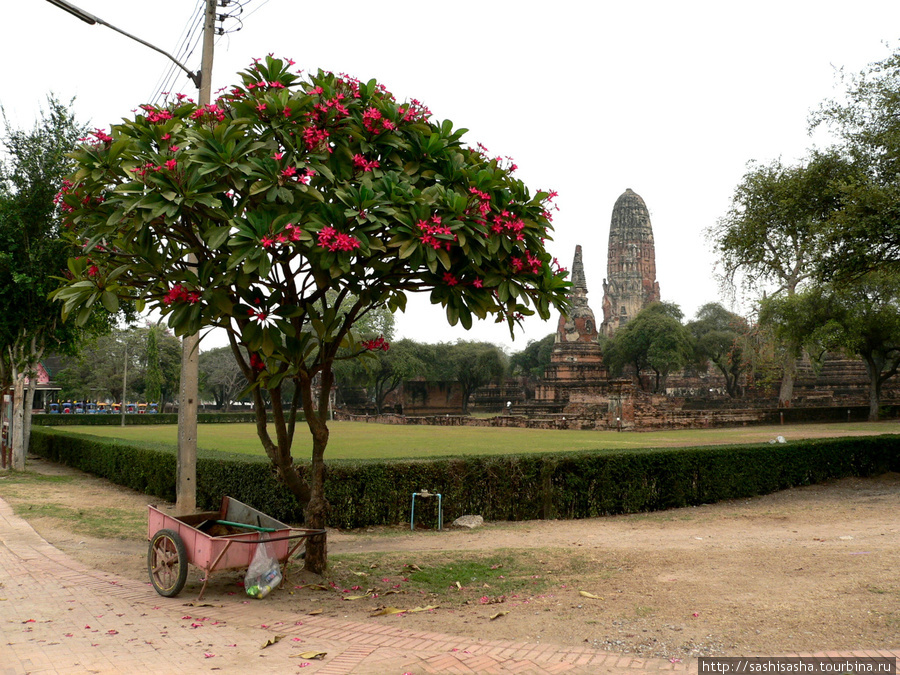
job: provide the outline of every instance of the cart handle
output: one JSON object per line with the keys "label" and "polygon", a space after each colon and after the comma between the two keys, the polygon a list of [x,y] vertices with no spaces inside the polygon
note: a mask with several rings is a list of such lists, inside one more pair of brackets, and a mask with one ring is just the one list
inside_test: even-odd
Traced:
{"label": "cart handle", "polygon": [[[262,540],[263,543],[282,541],[325,535],[328,532],[324,529],[319,530],[306,530],[301,534],[279,537],[272,537]],[[259,544],[261,540],[252,540],[230,539],[230,543],[243,544]]]}
{"label": "cart handle", "polygon": [[260,532],[269,533],[279,531],[275,528],[269,528],[251,525],[249,524],[235,522],[223,520],[215,520],[214,523],[219,524],[252,530]]}

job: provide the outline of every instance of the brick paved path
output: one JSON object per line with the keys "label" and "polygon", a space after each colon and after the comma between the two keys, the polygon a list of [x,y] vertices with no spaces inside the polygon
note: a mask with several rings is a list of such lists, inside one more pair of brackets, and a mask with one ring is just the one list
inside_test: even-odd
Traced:
{"label": "brick paved path", "polygon": [[[696,660],[676,664],[663,659],[641,659],[587,648],[481,640],[398,628],[375,621],[360,623],[270,610],[263,601],[241,601],[222,607],[193,605],[190,598],[163,599],[149,585],[86,568],[47,543],[0,499],[0,675],[51,674],[177,675],[183,673],[289,673],[401,675],[405,673],[570,673],[583,674],[676,671],[697,673]],[[313,660],[299,656],[306,651],[327,652],[322,660]],[[900,655],[900,650],[856,653],[856,655]],[[264,650],[260,647],[276,635],[284,637]]]}

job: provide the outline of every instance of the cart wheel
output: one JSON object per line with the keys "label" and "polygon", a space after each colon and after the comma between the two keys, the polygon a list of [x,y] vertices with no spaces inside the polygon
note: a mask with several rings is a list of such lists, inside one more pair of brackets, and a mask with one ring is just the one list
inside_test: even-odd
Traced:
{"label": "cart wheel", "polygon": [[177,532],[167,529],[162,529],[155,534],[150,542],[148,552],[148,570],[151,583],[159,595],[166,597],[175,597],[180,593],[186,582],[188,567],[187,553],[183,540]]}

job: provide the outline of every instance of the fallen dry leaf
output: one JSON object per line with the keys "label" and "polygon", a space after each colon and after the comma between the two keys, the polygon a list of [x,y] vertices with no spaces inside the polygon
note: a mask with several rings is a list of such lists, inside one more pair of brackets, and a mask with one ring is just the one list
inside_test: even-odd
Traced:
{"label": "fallen dry leaf", "polygon": [[265,643],[262,644],[260,648],[261,650],[275,644],[285,637],[284,635],[276,635],[267,639]]}
{"label": "fallen dry leaf", "polygon": [[602,600],[603,598],[594,594],[590,593],[586,591],[578,591],[581,596],[589,598],[594,599]]}
{"label": "fallen dry leaf", "polygon": [[312,616],[314,616],[322,613],[324,611],[320,609],[318,610],[314,610],[307,612],[307,615]]}
{"label": "fallen dry leaf", "polygon": [[408,610],[407,609],[408,613],[413,613],[429,611],[439,608],[439,606],[435,605],[430,605],[423,607],[417,607],[413,609]]}
{"label": "fallen dry leaf", "polygon": [[302,653],[294,654],[290,655],[290,658],[317,659],[323,659],[327,654],[327,652],[313,651],[307,651]]}
{"label": "fallen dry leaf", "polygon": [[509,614],[509,611],[502,611],[494,614],[495,615],[490,616],[490,620],[492,621],[498,618],[506,615]]}
{"label": "fallen dry leaf", "polygon": [[342,597],[342,600],[351,601],[362,599],[370,597],[371,593],[366,593],[365,595],[345,596]]}
{"label": "fallen dry leaf", "polygon": [[306,584],[294,587],[298,589],[309,588],[315,590],[321,590],[325,591],[329,590],[329,587],[319,584]]}
{"label": "fallen dry leaf", "polygon": [[458,590],[462,590],[462,586],[460,582],[458,581],[455,582],[455,583]]}
{"label": "fallen dry leaf", "polygon": [[386,607],[369,616],[380,616],[397,614],[408,613],[415,613],[434,610],[440,606],[430,606],[418,607],[410,609],[403,609],[395,607]]}

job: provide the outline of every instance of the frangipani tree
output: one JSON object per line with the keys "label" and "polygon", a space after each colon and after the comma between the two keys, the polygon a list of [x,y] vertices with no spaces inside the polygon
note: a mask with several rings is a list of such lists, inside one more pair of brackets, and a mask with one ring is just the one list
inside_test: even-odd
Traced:
{"label": "frangipani tree", "polygon": [[[432,302],[445,306],[448,322],[469,328],[474,317],[508,322],[511,331],[525,314],[549,317],[552,307],[565,308],[566,275],[546,252],[552,193],[531,191],[513,175],[513,164],[464,145],[449,120],[438,125],[419,101],[399,103],[382,85],[324,72],[303,76],[291,71],[292,61],[268,57],[241,73],[241,83],[204,108],[180,95],[163,107],[146,106],[107,133],[97,129],[74,153],[78,168],[62,191],[71,236],[83,246],[84,255],[69,262],[71,278],[56,294],[66,314],[81,320],[98,301],[111,310],[125,297],[161,311],[179,336],[213,326],[226,329],[233,352],[253,389],[259,437],[278,474],[304,506],[309,527],[325,526],[324,458],[329,432],[326,422],[334,361],[384,347],[384,340],[359,341],[352,328],[375,308],[404,309],[409,292],[428,292]],[[301,405],[313,441],[310,471],[298,470],[291,453],[296,410]],[[311,542],[306,559],[309,570],[321,571],[326,563],[324,542]],[[280,388],[286,380],[296,381],[298,395],[289,409],[282,402]],[[271,392],[273,422],[267,424],[262,388]]]}

